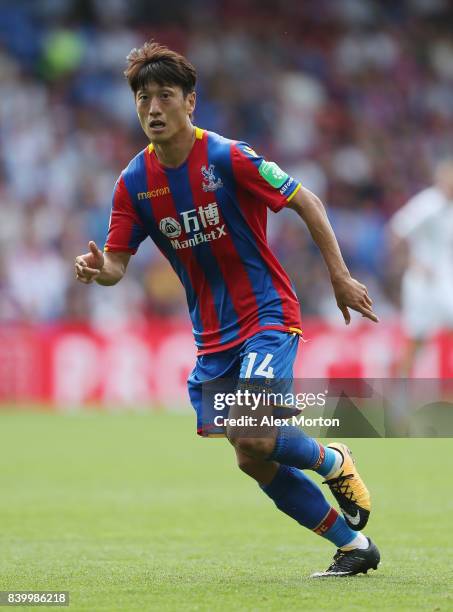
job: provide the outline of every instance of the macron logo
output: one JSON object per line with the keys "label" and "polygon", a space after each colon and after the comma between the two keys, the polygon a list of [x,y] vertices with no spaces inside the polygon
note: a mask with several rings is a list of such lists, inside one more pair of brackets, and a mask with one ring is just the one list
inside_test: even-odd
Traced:
{"label": "macron logo", "polygon": [[149,199],[155,197],[162,196],[170,194],[170,190],[168,186],[157,188],[155,189],[150,191],[144,192],[138,192],[137,195],[138,200]]}

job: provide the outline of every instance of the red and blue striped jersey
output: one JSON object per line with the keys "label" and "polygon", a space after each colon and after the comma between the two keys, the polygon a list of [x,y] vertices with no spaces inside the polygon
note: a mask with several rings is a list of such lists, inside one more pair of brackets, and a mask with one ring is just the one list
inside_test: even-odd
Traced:
{"label": "red and blue striped jersey", "polygon": [[195,339],[199,354],[221,351],[236,345],[262,330],[271,329],[300,333],[300,307],[289,278],[271,251],[266,240],[267,206],[275,213],[286,205],[300,188],[300,184],[272,162],[265,161],[245,143],[229,140],[214,133],[196,128],[196,139],[187,160],[177,168],[163,167],[151,145],[136,156],[121,174],[115,186],[109,229],[105,247],[106,251],[135,253],[140,243],[149,235],[168,260],[185,288]]}

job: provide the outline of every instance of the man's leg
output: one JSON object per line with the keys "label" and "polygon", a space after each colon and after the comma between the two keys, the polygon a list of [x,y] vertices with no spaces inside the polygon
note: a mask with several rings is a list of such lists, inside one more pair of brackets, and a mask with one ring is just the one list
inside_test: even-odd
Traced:
{"label": "man's leg", "polygon": [[239,452],[253,458],[274,462],[301,470],[308,469],[314,471],[325,477],[325,483],[329,486],[339,505],[349,526],[354,530],[358,531],[366,525],[369,517],[371,506],[369,493],[355,466],[352,456],[348,448],[343,444],[337,443],[325,446],[308,436],[299,428],[292,426],[284,426],[277,428],[260,429],[261,438],[251,437],[253,433],[252,429],[243,428],[239,431],[227,430],[227,434],[231,442]]}
{"label": "man's leg", "polygon": [[318,486],[302,472],[296,468],[280,465],[276,462],[251,457],[235,448],[239,468],[257,481],[260,487],[274,502],[280,510],[290,516],[302,525],[334,543],[340,549],[346,551],[353,549],[368,549],[368,539],[359,532],[354,531],[349,528],[344,519],[334,508],[329,505]]}
{"label": "man's leg", "polygon": [[397,367],[398,371],[398,376],[403,378],[407,378],[411,377],[416,359],[422,348],[425,342],[424,338],[408,338],[405,346],[403,352],[403,354]]}
{"label": "man's leg", "polygon": [[[241,422],[241,417],[253,417],[255,422],[239,427],[227,427],[227,436],[236,449],[251,457],[272,461],[294,468],[313,470],[323,476],[340,506],[347,523],[353,529],[358,531],[366,525],[371,508],[369,492],[355,467],[350,451],[345,445],[339,444],[324,446],[305,434],[301,429],[291,426],[275,427],[267,424],[275,409],[271,405],[247,406],[247,402],[242,401],[231,407],[229,415],[237,423]],[[271,331],[260,333],[246,341],[241,352],[240,389],[251,391],[266,388],[267,392],[286,394],[292,391],[293,365],[296,356],[298,339],[294,335]]]}
{"label": "man's leg", "polygon": [[[228,426],[226,431],[228,439],[240,454],[264,461],[274,462],[301,470],[313,470],[325,478],[324,482],[328,485],[336,499],[350,528],[357,531],[363,529],[368,520],[371,508],[370,495],[354,464],[350,450],[343,444],[337,443],[325,446],[308,436],[300,428],[289,425],[278,427],[267,425],[255,426],[248,425],[239,427]],[[254,413],[261,424],[263,417],[271,417],[274,407],[260,405]],[[229,416],[237,419],[244,414],[244,407],[232,406]]]}
{"label": "man's leg", "polygon": [[245,473],[257,481],[261,487],[265,486],[271,483],[280,467],[278,463],[271,461],[267,461],[260,459],[256,459],[249,456],[236,449],[235,450],[238,467]]}

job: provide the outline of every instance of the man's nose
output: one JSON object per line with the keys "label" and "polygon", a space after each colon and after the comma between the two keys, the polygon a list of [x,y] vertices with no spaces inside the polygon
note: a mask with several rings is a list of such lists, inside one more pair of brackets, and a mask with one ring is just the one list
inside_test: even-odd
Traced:
{"label": "man's nose", "polygon": [[161,111],[158,100],[157,98],[152,98],[151,101],[149,110],[149,114],[153,116],[161,114]]}

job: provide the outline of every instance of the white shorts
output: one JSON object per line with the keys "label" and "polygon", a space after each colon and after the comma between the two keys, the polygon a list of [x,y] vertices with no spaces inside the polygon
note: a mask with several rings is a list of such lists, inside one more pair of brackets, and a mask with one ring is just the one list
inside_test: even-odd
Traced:
{"label": "white shorts", "polygon": [[444,328],[453,330],[453,279],[447,284],[433,283],[408,271],[403,277],[402,288],[402,321],[404,330],[409,337],[416,339],[421,339],[434,334]]}

